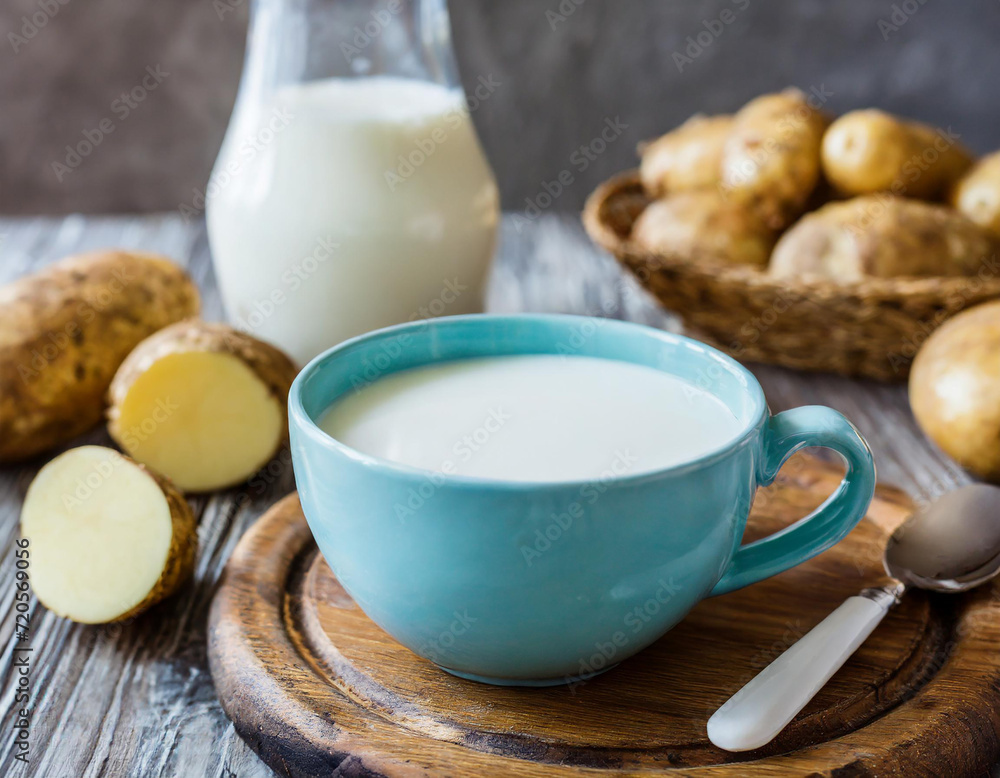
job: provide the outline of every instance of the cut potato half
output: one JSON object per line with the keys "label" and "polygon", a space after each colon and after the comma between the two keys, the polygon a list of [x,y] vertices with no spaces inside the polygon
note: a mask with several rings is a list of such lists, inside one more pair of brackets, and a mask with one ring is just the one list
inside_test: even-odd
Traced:
{"label": "cut potato half", "polygon": [[42,468],[28,489],[21,515],[21,529],[31,548],[31,585],[39,601],[58,615],[87,624],[109,623],[135,616],[175,592],[193,571],[197,545],[196,522],[189,506],[174,487],[115,450],[98,446],[86,446],[66,451]]}
{"label": "cut potato half", "polygon": [[191,320],[166,328],[140,344],[124,362],[110,388],[109,431],[113,439],[133,458],[162,474],[184,491],[199,492],[227,487],[244,481],[269,461],[287,437],[287,393],[297,370],[289,358],[277,349],[228,326]]}

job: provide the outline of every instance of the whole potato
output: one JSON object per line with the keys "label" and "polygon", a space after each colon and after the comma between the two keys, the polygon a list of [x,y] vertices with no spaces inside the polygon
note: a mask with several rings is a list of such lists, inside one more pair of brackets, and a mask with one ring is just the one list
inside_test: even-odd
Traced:
{"label": "whole potato", "polygon": [[981,226],[1000,236],[1000,150],[984,157],[979,162],[957,181],[950,194],[950,201],[953,207]]}
{"label": "whole potato", "polygon": [[802,213],[820,179],[820,144],[829,119],[811,105],[807,96],[797,89],[789,89],[780,93],[764,95],[749,102],[735,115],[733,125],[724,146],[721,175],[721,191],[745,207],[754,208],[770,229],[782,229]]}
{"label": "whole potato", "polygon": [[756,215],[724,197],[717,190],[697,190],[676,194],[650,204],[634,223],[632,237],[637,244],[654,253],[678,255],[697,260],[705,258],[760,267],[766,266],[776,235]]}
{"label": "whole potato", "polygon": [[909,396],[912,409],[921,428],[940,448],[964,467],[984,479],[1000,482],[1000,301],[977,306],[950,319],[930,336],[914,360],[909,380]]}
{"label": "whole potato", "polygon": [[939,195],[970,167],[972,156],[948,133],[925,124],[901,119],[876,109],[852,111],[834,121],[824,135],[822,145],[822,163],[825,176],[837,190],[846,195],[858,195],[884,191],[916,198],[930,199]]}
{"label": "whole potato", "polygon": [[647,193],[653,197],[661,197],[668,193],[716,186],[719,182],[723,146],[732,126],[733,118],[728,115],[707,116],[695,115],[677,128],[645,146],[641,153],[640,178]]}
{"label": "whole potato", "polygon": [[993,235],[948,207],[885,194],[864,196],[841,202],[834,202],[804,216],[780,238],[772,254],[769,273],[777,277],[810,277],[855,282],[865,277],[923,276],[957,276],[977,274],[985,260],[998,250],[998,241]]}
{"label": "whole potato", "polygon": [[200,305],[197,289],[184,270],[167,259],[151,254],[109,250],[83,254],[63,259],[36,273],[0,287],[0,463],[22,460],[66,442],[101,422],[105,407],[104,396],[117,369],[132,349],[145,337],[167,325],[198,313]]}

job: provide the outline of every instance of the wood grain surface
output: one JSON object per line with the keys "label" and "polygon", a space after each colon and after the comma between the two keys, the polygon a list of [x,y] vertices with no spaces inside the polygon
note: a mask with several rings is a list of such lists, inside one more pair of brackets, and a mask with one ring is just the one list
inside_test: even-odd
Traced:
{"label": "wood grain surface", "polygon": [[[20,703],[15,702],[14,549],[21,503],[30,481],[47,458],[0,470],[0,647],[0,709],[5,728],[0,738],[0,776],[157,776],[261,778],[273,774],[235,732],[222,709],[207,668],[207,612],[222,569],[240,538],[271,505],[294,488],[287,451],[282,453],[245,486],[191,500],[199,519],[199,554],[194,581],[174,597],[130,623],[105,628],[76,625],[55,617],[31,600],[31,683],[29,692],[31,759],[27,767],[15,761],[13,726]],[[493,311],[545,311],[604,315],[669,328],[674,325],[618,267],[615,261],[592,248],[575,217],[545,215],[530,222],[506,220],[488,303]],[[783,369],[752,366],[775,412],[802,404],[826,404],[840,410],[857,424],[874,449],[880,478],[897,485],[920,503],[969,480],[967,476],[923,437],[912,419],[903,388],[822,375],[803,376]],[[77,251],[112,246],[160,251],[187,265],[204,293],[206,319],[220,319],[222,312],[210,265],[203,224],[172,215],[135,218],[70,216],[58,219],[0,219],[0,282]],[[784,634],[768,636],[747,647],[751,655],[770,656]],[[104,430],[96,430],[77,442],[110,444]]]}
{"label": "wood grain surface", "polygon": [[[836,774],[845,769],[878,776],[980,776],[1000,753],[1000,611],[996,588],[953,599],[910,593],[843,668],[775,741],[753,753],[729,754],[709,744],[704,730],[707,718],[766,663],[859,589],[885,582],[880,553],[891,529],[907,517],[912,503],[901,493],[882,486],[867,517],[840,545],[797,568],[733,594],[704,601],[674,630],[623,665],[587,682],[543,689],[495,687],[455,678],[404,648],[368,619],[343,590],[313,543],[295,494],[282,500],[243,538],[226,569],[209,618],[209,658],[224,709],[260,756],[281,775],[312,776],[347,764],[355,775],[477,775],[682,774],[697,766],[710,776]],[[748,537],[777,532],[820,504],[839,482],[843,469],[801,455],[787,465],[775,485],[761,492],[750,519]],[[752,648],[772,641],[763,653]]]}

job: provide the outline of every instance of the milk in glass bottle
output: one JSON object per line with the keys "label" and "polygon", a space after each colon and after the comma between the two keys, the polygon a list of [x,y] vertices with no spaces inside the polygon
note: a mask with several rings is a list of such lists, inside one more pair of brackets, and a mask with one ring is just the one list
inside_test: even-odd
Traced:
{"label": "milk in glass bottle", "polygon": [[481,149],[457,75],[446,0],[254,0],[247,53],[236,106],[209,185],[205,215],[214,265],[227,314],[235,326],[281,347],[301,364],[336,343],[370,330],[423,317],[481,311],[483,288],[494,246],[499,214],[496,181]]}

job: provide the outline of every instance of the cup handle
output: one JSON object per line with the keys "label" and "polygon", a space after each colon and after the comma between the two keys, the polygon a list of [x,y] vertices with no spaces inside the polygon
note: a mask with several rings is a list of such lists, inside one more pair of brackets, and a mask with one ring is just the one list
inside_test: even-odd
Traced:
{"label": "cup handle", "polygon": [[763,454],[758,471],[758,484],[766,486],[772,482],[780,469],[790,456],[804,447],[819,446],[834,450],[846,460],[846,473],[840,485],[822,505],[806,517],[771,535],[740,547],[720,580],[709,596],[727,593],[764,579],[802,563],[839,542],[863,517],[873,497],[876,477],[872,452],[855,427],[842,415],[831,408],[820,406],[805,406],[780,413],[770,418],[764,431]]}

